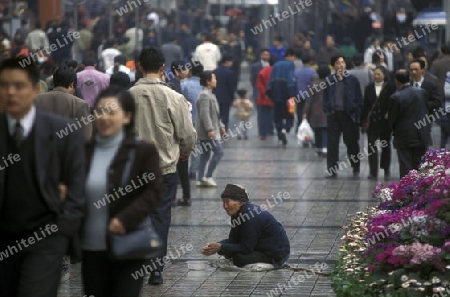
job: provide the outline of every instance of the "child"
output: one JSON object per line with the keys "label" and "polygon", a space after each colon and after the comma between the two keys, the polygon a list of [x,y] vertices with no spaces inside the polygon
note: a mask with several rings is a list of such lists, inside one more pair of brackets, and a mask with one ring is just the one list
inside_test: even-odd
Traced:
{"label": "child", "polygon": [[[247,90],[243,89],[241,89],[237,91],[239,98],[234,100],[233,105],[236,109],[236,117],[241,121],[246,121],[250,118],[251,112],[253,108],[253,104],[247,97]],[[247,140],[248,139],[247,130],[245,129],[244,128],[243,133],[245,140]],[[240,140],[243,138],[239,135],[236,139]]]}

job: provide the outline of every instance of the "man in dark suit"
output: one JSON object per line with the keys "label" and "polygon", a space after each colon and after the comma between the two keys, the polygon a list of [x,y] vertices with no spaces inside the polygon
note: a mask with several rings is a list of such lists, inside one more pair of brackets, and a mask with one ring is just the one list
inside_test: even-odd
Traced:
{"label": "man in dark suit", "polygon": [[233,71],[231,69],[233,66],[233,58],[229,55],[224,55],[220,61],[220,65],[217,69],[213,70],[217,80],[217,85],[213,92],[216,96],[219,104],[221,121],[226,127],[227,130],[228,128],[230,107],[234,99],[234,95],[236,91],[235,86],[235,79]]}
{"label": "man in dark suit", "polygon": [[[82,132],[73,121],[41,111],[32,104],[39,91],[39,80],[40,72],[38,66],[34,63],[22,65],[24,56],[7,59],[0,67],[0,98],[6,103],[6,112],[0,113],[0,154],[9,163],[0,167],[0,291],[2,296],[47,297],[56,297],[61,274],[62,259],[68,249],[69,239],[75,236],[78,232],[83,214],[85,201],[84,188],[85,184],[84,145]],[[59,191],[60,184],[66,185],[66,194],[62,195]]]}
{"label": "man in dark suit", "polygon": [[418,169],[421,157],[425,154],[427,148],[431,142],[431,125],[427,125],[423,127],[418,128],[416,124],[428,116],[428,97],[427,92],[423,89],[411,86],[409,74],[407,70],[402,69],[396,72],[396,85],[399,90],[391,98],[389,106],[388,119],[393,131],[394,139],[393,144],[397,151],[400,169],[400,178],[408,174],[411,169]]}
{"label": "man in dark suit", "polygon": [[339,145],[341,132],[343,135],[343,140],[347,147],[347,155],[349,162],[353,169],[353,174],[355,177],[359,176],[360,170],[360,161],[357,157],[360,152],[359,141],[359,125],[361,112],[363,105],[363,99],[360,84],[357,78],[346,70],[346,64],[343,55],[336,55],[331,58],[331,65],[333,65],[336,73],[331,75],[326,78],[327,86],[324,90],[323,99],[323,109],[327,117],[327,132],[328,136],[327,151],[327,174],[326,178],[337,178],[337,171],[340,166],[339,161]]}
{"label": "man in dark suit", "polygon": [[425,62],[422,60],[413,60],[409,65],[409,69],[411,73],[411,84],[413,87],[420,88],[424,89],[427,93],[427,101],[428,111],[430,114],[439,109],[442,105],[443,90],[441,91],[438,84],[430,80],[426,79],[424,75],[425,73]]}

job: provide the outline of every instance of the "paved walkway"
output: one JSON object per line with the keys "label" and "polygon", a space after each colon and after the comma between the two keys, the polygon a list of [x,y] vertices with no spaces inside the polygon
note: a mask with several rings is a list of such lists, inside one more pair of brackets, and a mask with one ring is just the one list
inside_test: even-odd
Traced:
{"label": "paved walkway", "polygon": [[[286,149],[278,148],[276,138],[272,137],[263,142],[258,139],[256,117],[251,117],[253,126],[250,130],[250,139],[246,141],[234,138],[225,143],[225,153],[216,173],[217,189],[198,188],[192,183],[193,207],[177,207],[172,209],[172,223],[169,236],[170,249],[176,256],[176,251],[189,244],[193,245],[193,250],[184,254],[167,267],[164,273],[164,284],[156,287],[145,285],[141,296],[196,296],[294,296],[299,297],[316,296],[335,296],[326,277],[311,275],[298,284],[298,277],[305,272],[295,272],[285,269],[267,272],[242,272],[211,268],[204,271],[188,271],[186,261],[203,259],[208,260],[218,259],[217,256],[205,257],[199,252],[206,243],[216,241],[227,237],[230,227],[229,218],[222,208],[220,195],[227,183],[238,183],[243,185],[250,191],[250,199],[254,204],[270,203],[269,210],[285,227],[291,243],[291,254],[288,264],[308,268],[316,263],[326,264],[329,268],[325,272],[330,272],[337,258],[342,231],[341,227],[347,223],[348,215],[361,211],[377,203],[371,197],[371,192],[378,182],[367,180],[368,170],[368,161],[363,159],[360,179],[351,178],[351,168],[341,171],[337,180],[325,180],[326,160],[315,155],[313,149],[299,148],[293,134],[289,135],[289,142]],[[62,284],[60,297],[83,296],[80,275],[79,265],[72,267],[71,278]],[[398,176],[398,166],[395,150],[393,156],[392,176]],[[288,192],[291,198],[274,200],[275,195]],[[292,287],[281,293],[276,286],[289,286],[289,281]],[[341,160],[344,160],[345,148],[341,145]],[[244,70],[242,80],[248,81],[248,76]],[[178,198],[182,195],[179,189]]]}

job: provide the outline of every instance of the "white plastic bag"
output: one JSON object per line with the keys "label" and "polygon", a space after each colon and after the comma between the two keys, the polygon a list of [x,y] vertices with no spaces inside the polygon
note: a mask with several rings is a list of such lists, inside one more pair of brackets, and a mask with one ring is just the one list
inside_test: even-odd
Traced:
{"label": "white plastic bag", "polygon": [[306,119],[303,119],[300,126],[298,130],[298,136],[297,134],[299,144],[306,143],[310,143],[314,141],[314,133],[310,125]]}

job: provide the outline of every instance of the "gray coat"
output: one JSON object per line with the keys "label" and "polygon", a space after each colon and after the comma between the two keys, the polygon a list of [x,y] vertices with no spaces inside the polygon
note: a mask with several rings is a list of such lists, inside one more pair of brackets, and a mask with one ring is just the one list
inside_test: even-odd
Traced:
{"label": "gray coat", "polygon": [[165,59],[165,63],[166,67],[171,67],[172,62],[179,60],[183,60],[184,57],[182,48],[177,44],[171,42],[162,45],[161,50],[163,52]]}
{"label": "gray coat", "polygon": [[49,92],[41,94],[36,97],[34,102],[37,108],[43,109],[48,112],[56,114],[66,118],[79,121],[83,131],[85,142],[89,141],[91,138],[93,128],[92,123],[88,118],[91,113],[89,104],[83,100],[69,93],[64,88],[58,87]]}
{"label": "gray coat", "polygon": [[208,136],[208,131],[215,131],[216,135],[215,139],[217,140],[220,139],[220,128],[225,128],[225,125],[221,122],[220,117],[219,105],[216,97],[212,92],[212,91],[205,88],[200,94],[196,102],[197,114],[196,128],[199,140],[211,140]]}

